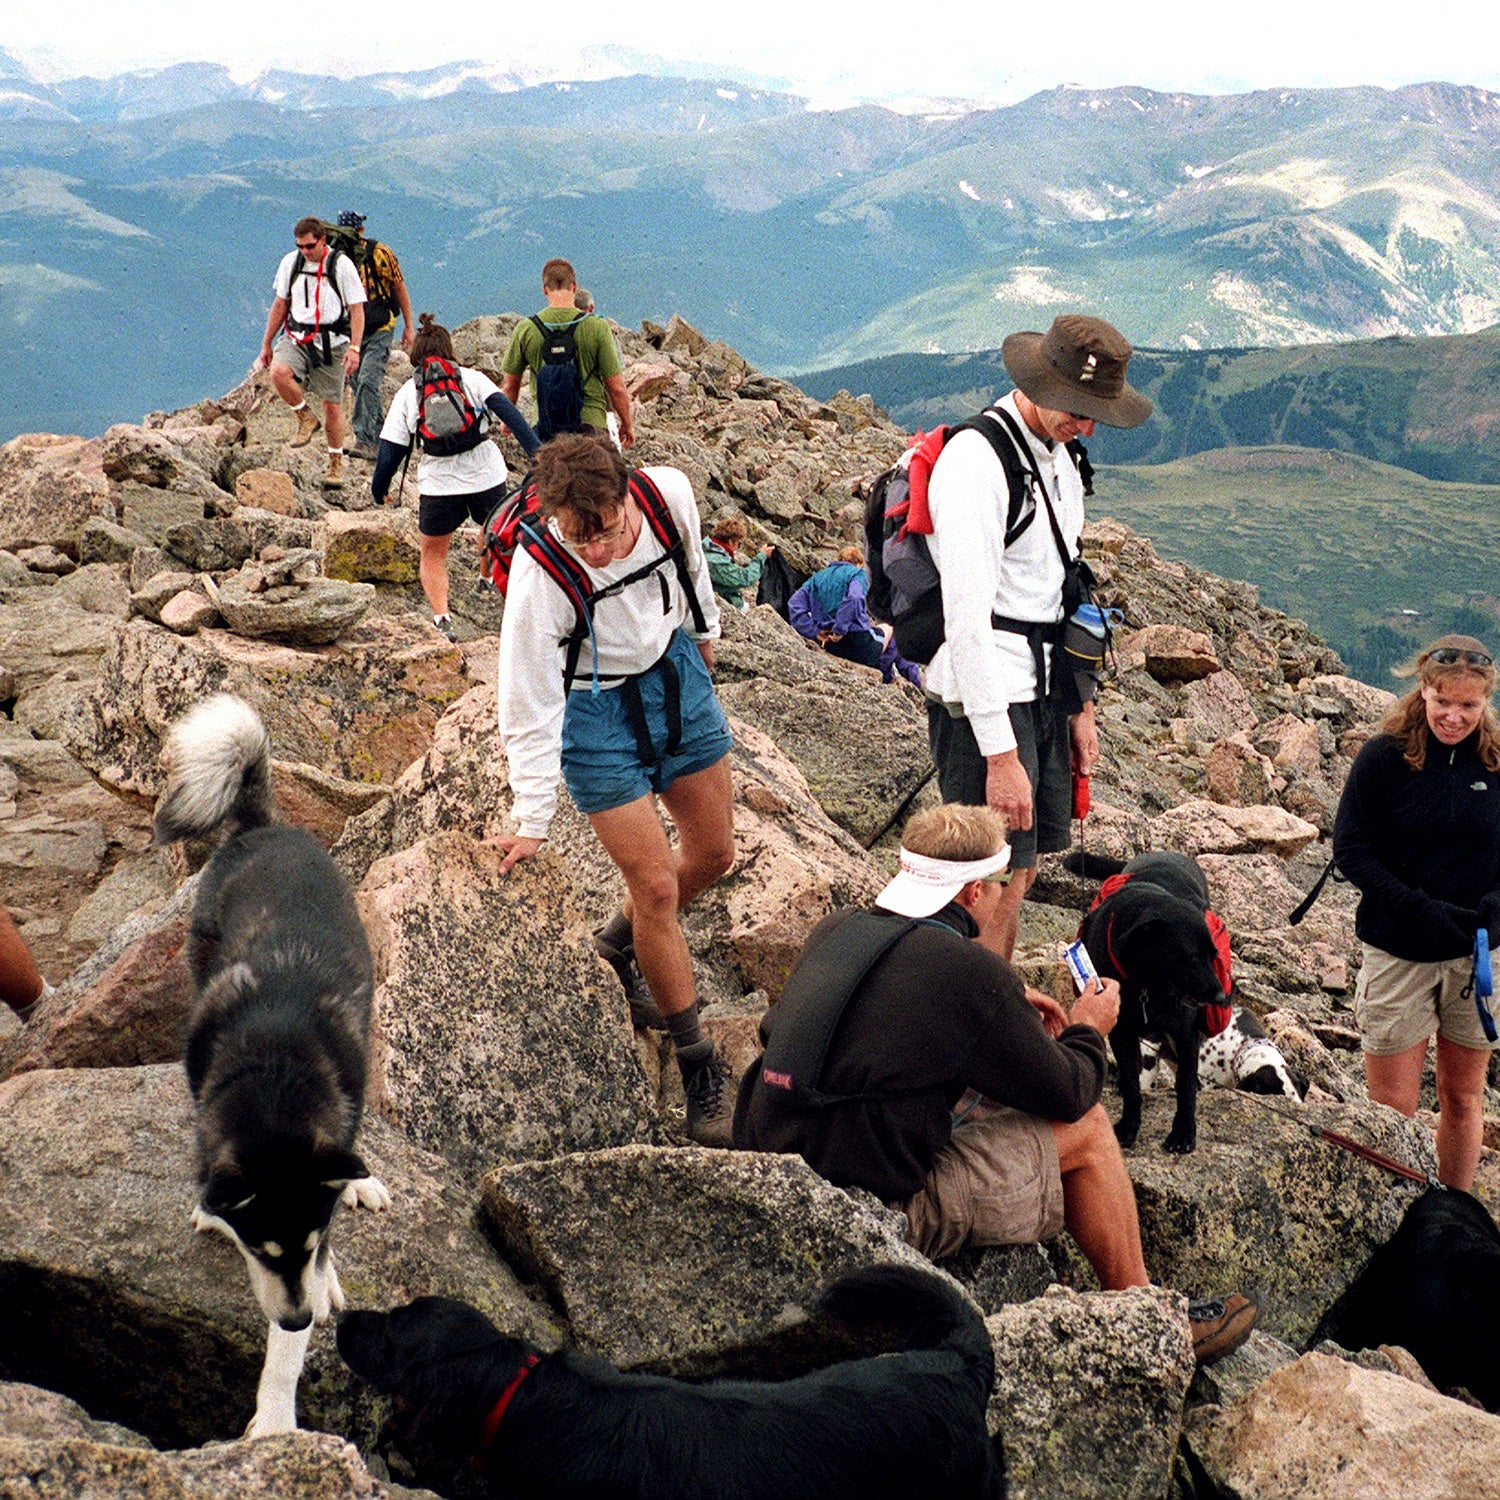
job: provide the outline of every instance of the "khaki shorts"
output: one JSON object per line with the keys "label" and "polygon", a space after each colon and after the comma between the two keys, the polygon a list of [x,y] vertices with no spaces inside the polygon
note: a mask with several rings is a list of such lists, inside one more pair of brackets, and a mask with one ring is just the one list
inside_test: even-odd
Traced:
{"label": "khaki shorts", "polygon": [[1376,1055],[1395,1055],[1429,1039],[1434,1031],[1455,1045],[1478,1050],[1493,1050],[1480,1025],[1473,995],[1462,994],[1472,980],[1472,960],[1467,957],[1438,962],[1405,961],[1368,944],[1363,944],[1363,958],[1356,986],[1354,1007],[1364,1052]]}
{"label": "khaki shorts", "polygon": [[988,1106],[982,1116],[959,1125],[937,1158],[923,1188],[906,1204],[909,1242],[934,1260],[946,1259],[968,1244],[978,1246],[1033,1243],[1055,1236],[1064,1225],[1062,1184],[1055,1136],[1050,1123],[1008,1108]]}
{"label": "khaki shorts", "polygon": [[334,342],[331,347],[331,361],[326,364],[320,362],[321,340],[310,344],[299,344],[284,335],[277,339],[273,349],[273,361],[289,368],[307,395],[326,403],[337,404],[342,401],[344,388],[343,355],[348,346],[347,341]]}

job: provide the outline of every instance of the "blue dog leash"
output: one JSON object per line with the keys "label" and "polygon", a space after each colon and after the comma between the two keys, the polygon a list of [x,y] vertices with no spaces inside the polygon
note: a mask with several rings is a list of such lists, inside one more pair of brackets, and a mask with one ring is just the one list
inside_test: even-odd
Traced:
{"label": "blue dog leash", "polygon": [[1476,932],[1474,947],[1472,989],[1478,1016],[1487,1040],[1492,1043],[1500,1039],[1500,1034],[1488,1002],[1493,998],[1493,983],[1491,954],[1487,929],[1482,926]]}

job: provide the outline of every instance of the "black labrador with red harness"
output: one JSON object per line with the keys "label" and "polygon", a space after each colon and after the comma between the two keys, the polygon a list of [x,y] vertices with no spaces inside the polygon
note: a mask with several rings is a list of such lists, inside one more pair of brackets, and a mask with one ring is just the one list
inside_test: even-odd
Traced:
{"label": "black labrador with red harness", "polygon": [[1093,856],[1073,855],[1064,864],[1075,873],[1098,878],[1124,874],[1125,881],[1098,901],[1082,922],[1079,933],[1100,975],[1121,983],[1120,1016],[1109,1038],[1116,1061],[1123,1111],[1114,1133],[1125,1148],[1135,1145],[1141,1121],[1141,1038],[1167,1041],[1176,1057],[1176,1112],[1163,1149],[1183,1154],[1195,1150],[1200,1037],[1221,1031],[1230,1018],[1229,1003],[1218,965],[1219,951],[1208,922],[1209,894],[1203,871],[1190,856],[1173,851],[1148,851],[1125,863]]}
{"label": "black labrador with red harness", "polygon": [[339,1352],[354,1372],[397,1401],[389,1436],[425,1482],[447,1495],[534,1500],[892,1500],[939,1493],[953,1500],[997,1500],[1004,1492],[1000,1445],[987,1432],[986,1413],[994,1374],[992,1341],[979,1314],[951,1282],[911,1266],[877,1265],[848,1274],[824,1291],[816,1316],[879,1350],[784,1380],[717,1379],[699,1383],[622,1370],[572,1348],[549,1354],[498,1331],[479,1311],[452,1299],[428,1296],[389,1312],[346,1313],[336,1334]]}

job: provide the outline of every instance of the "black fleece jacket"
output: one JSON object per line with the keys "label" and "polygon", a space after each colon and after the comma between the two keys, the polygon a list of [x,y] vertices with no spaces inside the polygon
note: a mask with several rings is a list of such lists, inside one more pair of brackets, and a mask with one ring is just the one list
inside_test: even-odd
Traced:
{"label": "black fleece jacket", "polygon": [[[817,1109],[797,1108],[784,1091],[763,1084],[758,1060],[740,1087],[733,1138],[740,1149],[800,1154],[821,1176],[839,1186],[865,1188],[886,1202],[903,1202],[920,1188],[951,1132],[951,1108],[969,1087],[990,1099],[1051,1121],[1074,1122],[1100,1099],[1105,1073],[1104,1038],[1090,1026],[1069,1026],[1056,1041],[1048,1037],[1020,979],[1005,961],[973,941],[978,929],[965,909],[953,903],[906,936],[873,968],[848,1006],[831,1045],[820,1087],[827,1093],[877,1092],[887,1097],[844,1102]],[[761,1020],[762,1041],[799,1022],[797,1009],[784,998]],[[802,957],[814,951],[853,914],[844,911],[825,918],[810,935]]]}
{"label": "black fleece jacket", "polygon": [[1340,871],[1361,891],[1355,928],[1360,940],[1404,960],[1430,962],[1462,957],[1471,950],[1482,904],[1488,896],[1486,920],[1500,894],[1500,774],[1485,769],[1476,752],[1477,734],[1450,748],[1430,735],[1424,768],[1417,772],[1404,760],[1402,740],[1382,733],[1369,740],[1356,757],[1341,797],[1334,830],[1334,856]]}

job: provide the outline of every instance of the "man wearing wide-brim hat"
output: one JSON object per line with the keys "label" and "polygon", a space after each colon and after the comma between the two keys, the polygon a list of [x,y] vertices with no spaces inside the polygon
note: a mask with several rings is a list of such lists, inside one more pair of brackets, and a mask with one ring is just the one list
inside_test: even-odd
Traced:
{"label": "man wearing wide-brim hat", "polygon": [[932,750],[944,800],[993,807],[1003,814],[1011,830],[1015,876],[981,940],[1006,958],[1013,952],[1020,905],[1035,874],[1037,854],[1069,847],[1072,773],[1088,774],[1100,753],[1093,702],[1066,697],[1052,661],[1064,614],[1064,582],[1078,554],[1086,490],[1078,441],[1092,436],[1096,423],[1130,429],[1149,417],[1153,404],[1125,381],[1132,346],[1112,325],[1096,317],[1065,313],[1045,333],[1019,332],[1005,339],[1001,354],[1017,389],[995,402],[982,416],[1000,427],[1020,457],[1023,492],[1013,493],[1004,466],[982,431],[960,431],[946,444],[932,471],[929,497],[933,526],[929,547],[941,577],[945,640],[924,673]]}

